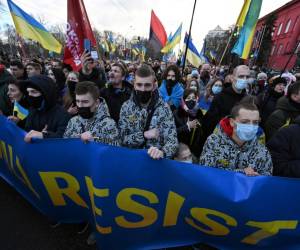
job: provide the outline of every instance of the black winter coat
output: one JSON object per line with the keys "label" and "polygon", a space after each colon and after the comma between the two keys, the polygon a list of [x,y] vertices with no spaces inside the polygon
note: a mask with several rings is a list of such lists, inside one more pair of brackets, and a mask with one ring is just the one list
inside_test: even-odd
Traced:
{"label": "black winter coat", "polygon": [[83,74],[82,69],[79,72],[79,80],[80,82],[85,81],[90,81],[95,83],[98,87],[100,89],[104,87],[107,79],[106,78],[105,72],[103,69],[99,68],[93,68],[91,74],[87,75]]}
{"label": "black winter coat", "polygon": [[188,118],[190,122],[191,121],[195,119],[197,119],[201,125],[202,123],[203,115],[201,109],[198,109],[197,113],[193,116],[188,113],[181,107],[178,108],[178,109],[174,111],[175,125],[176,123],[178,141],[183,143],[189,146],[192,153],[198,158],[200,157],[202,149],[201,145],[201,141],[203,136],[202,126],[197,126],[194,133],[194,129],[189,130],[187,124]]}
{"label": "black winter coat", "polygon": [[31,108],[29,111],[29,114],[26,120],[25,129],[27,131],[33,130],[41,132],[47,125],[47,133],[43,135],[46,138],[62,138],[70,117],[69,114],[64,110],[62,106],[56,104],[56,91],[55,86],[48,77],[44,76],[36,76],[29,79],[31,86],[35,87],[41,91],[45,99],[44,107],[40,110]]}
{"label": "black winter coat", "polygon": [[101,88],[100,95],[103,99],[104,98],[108,106],[111,118],[114,119],[117,124],[118,124],[120,113],[121,108],[124,102],[126,102],[130,98],[132,91],[132,86],[129,82],[123,81],[123,83],[124,87],[121,89],[117,89],[113,88],[110,84],[109,86],[102,89]]}
{"label": "black winter coat", "polygon": [[231,87],[225,88],[220,94],[215,96],[209,109],[205,115],[204,114],[203,123],[203,129],[206,137],[207,137],[211,134],[212,134],[215,128],[221,119],[229,115],[234,105],[241,101],[241,99],[245,96],[245,92],[239,93],[235,92],[232,86]]}
{"label": "black winter coat", "polygon": [[261,125],[264,129],[264,126],[268,118],[275,110],[277,102],[279,99],[279,98],[283,96],[283,93],[281,94],[274,91],[275,90],[271,88],[266,91],[258,95],[257,99],[260,112],[261,120]]}
{"label": "black winter coat", "polygon": [[298,108],[285,95],[278,100],[275,111],[270,115],[265,124],[265,129],[266,137],[267,141],[272,138],[279,129],[284,126],[293,123],[296,118],[296,117],[300,115],[300,104]]}
{"label": "black winter coat", "polygon": [[272,138],[268,143],[267,146],[271,154],[273,163],[273,175],[277,176],[288,177],[293,177],[300,178],[300,148],[299,144],[300,140],[300,116],[295,120],[295,123],[287,127],[280,129]]}

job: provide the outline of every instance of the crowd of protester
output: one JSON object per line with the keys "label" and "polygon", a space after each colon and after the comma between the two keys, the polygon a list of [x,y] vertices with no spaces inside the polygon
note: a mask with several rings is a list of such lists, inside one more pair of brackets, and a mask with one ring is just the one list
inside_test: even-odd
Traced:
{"label": "crowd of protester", "polygon": [[[165,158],[238,172],[249,176],[272,175],[287,177],[300,177],[300,73],[293,73],[274,74],[255,67],[250,68],[246,65],[240,65],[234,68],[204,64],[198,68],[187,65],[183,72],[179,66],[157,60],[144,62],[96,61],[87,52],[82,55],[82,69],[78,72],[74,72],[71,67],[56,59],[31,59],[2,61],[0,67],[0,112],[27,132],[24,140],[29,143],[35,138],[43,139],[52,138],[79,138],[85,142],[93,141],[135,149],[147,149],[150,158],[157,159]],[[25,119],[20,119],[14,107],[17,103],[30,112]]]}

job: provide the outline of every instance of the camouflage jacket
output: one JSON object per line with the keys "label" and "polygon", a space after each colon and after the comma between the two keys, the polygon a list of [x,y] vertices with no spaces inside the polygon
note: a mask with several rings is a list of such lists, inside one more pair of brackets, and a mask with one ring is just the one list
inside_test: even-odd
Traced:
{"label": "camouflage jacket", "polygon": [[220,129],[217,133],[209,136],[204,146],[200,159],[199,164],[201,165],[215,167],[223,169],[228,170],[244,173],[243,169],[247,167],[251,167],[257,172],[261,175],[272,175],[272,160],[269,152],[266,147],[259,142],[256,138],[251,141],[247,142],[241,147],[236,144],[229,136]]}
{"label": "camouflage jacket", "polygon": [[163,100],[159,97],[157,92],[156,99],[153,98],[153,104],[150,103],[149,106],[152,105],[155,110],[150,123],[149,130],[155,128],[159,129],[159,139],[154,139],[146,140],[144,137],[144,130],[146,126],[147,119],[148,113],[147,109],[139,106],[135,100],[134,95],[127,101],[123,104],[120,112],[119,129],[121,137],[121,144],[126,147],[133,148],[150,148],[151,146],[156,147],[164,152],[165,157],[172,158],[176,152],[178,145],[177,135],[176,128],[173,115],[169,106],[163,102]]}
{"label": "camouflage jacket", "polygon": [[91,119],[84,119],[78,115],[72,118],[69,122],[66,129],[64,134],[64,138],[79,138],[81,134],[87,131],[91,132],[92,136],[95,137],[95,141],[107,144],[114,145],[119,145],[119,133],[115,121],[110,117],[107,105],[104,99],[101,98],[101,101],[95,114]]}

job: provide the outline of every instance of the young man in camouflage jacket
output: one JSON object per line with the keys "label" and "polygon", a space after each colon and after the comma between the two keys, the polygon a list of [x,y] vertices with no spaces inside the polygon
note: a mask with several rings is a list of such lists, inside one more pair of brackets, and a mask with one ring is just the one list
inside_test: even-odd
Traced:
{"label": "young man in camouflage jacket", "polygon": [[81,138],[85,142],[90,141],[94,141],[112,145],[119,145],[119,135],[117,127],[115,121],[110,117],[107,105],[104,99],[100,98],[99,100],[99,89],[94,83],[90,82],[81,82],[76,85],[76,101],[78,109],[78,115],[72,118],[69,122],[66,129],[64,134],[64,138]]}
{"label": "young man in camouflage jacket", "polygon": [[257,135],[259,120],[259,112],[256,106],[250,103],[242,103],[233,107],[230,117],[222,119],[220,123],[220,128],[218,132],[209,136],[205,144],[199,163],[201,165],[215,167],[227,170],[243,173],[249,176],[268,175],[272,175],[272,162],[270,154],[266,147],[259,142],[256,135]]}
{"label": "young man in camouflage jacket", "polygon": [[142,65],[136,72],[134,86],[134,90],[131,98],[122,105],[120,114],[119,127],[121,138],[121,144],[126,147],[133,148],[147,148],[149,156],[154,159],[167,158],[172,158],[176,152],[178,144],[175,122],[174,121],[173,115],[168,105],[163,102],[158,93],[156,84],[154,71],[147,65]]}

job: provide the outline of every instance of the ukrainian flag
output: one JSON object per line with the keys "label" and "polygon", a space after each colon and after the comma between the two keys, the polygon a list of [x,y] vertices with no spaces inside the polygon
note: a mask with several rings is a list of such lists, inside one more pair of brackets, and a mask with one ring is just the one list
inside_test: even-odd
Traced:
{"label": "ukrainian flag", "polygon": [[249,54],[250,52],[253,39],[257,22],[260,13],[262,2],[262,0],[251,0],[251,2],[244,22],[239,35],[239,38],[236,43],[233,49],[232,48],[232,53],[236,53],[240,58],[244,59],[248,59]]}
{"label": "ukrainian flag", "polygon": [[180,43],[182,30],[182,22],[181,24],[178,28],[175,33],[170,40],[168,40],[167,44],[165,46],[161,51],[161,52],[167,54],[165,53],[169,53],[176,45]]}
{"label": "ukrainian flag", "polygon": [[[198,67],[203,63],[201,56],[192,42],[192,40],[190,37],[188,47],[186,60],[188,60],[193,66]],[[184,41],[184,45],[187,46],[187,40],[188,36],[186,33]],[[182,59],[185,60],[185,59],[186,58]],[[185,52],[185,49],[184,50]]]}
{"label": "ukrainian flag", "polygon": [[13,113],[15,117],[16,116],[21,120],[23,120],[28,116],[29,112],[28,110],[23,107],[16,101],[14,103]]}
{"label": "ukrainian flag", "polygon": [[29,39],[31,39],[38,42],[42,45],[42,47],[50,51],[53,51],[60,54],[62,46],[39,22],[38,22],[32,17],[25,12],[10,0],[7,0],[8,5],[15,25],[16,31],[19,35]]}

